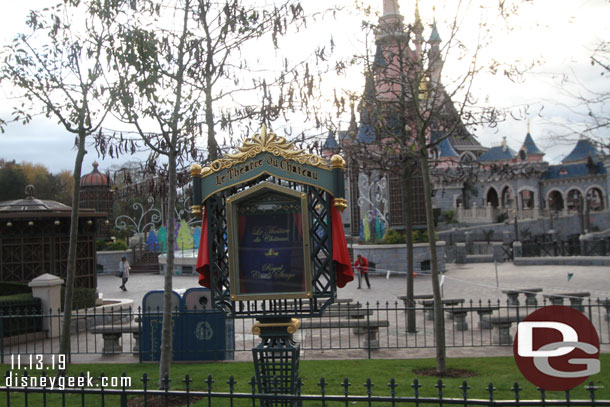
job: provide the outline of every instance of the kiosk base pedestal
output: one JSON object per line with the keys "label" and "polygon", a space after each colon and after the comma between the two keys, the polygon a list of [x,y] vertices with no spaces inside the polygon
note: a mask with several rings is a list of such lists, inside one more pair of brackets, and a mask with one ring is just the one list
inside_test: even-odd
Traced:
{"label": "kiosk base pedestal", "polygon": [[300,406],[299,402],[272,396],[283,395],[295,395],[300,392],[299,361],[300,345],[293,340],[293,335],[300,326],[300,321],[289,317],[270,317],[259,317],[252,330],[254,334],[259,335],[262,340],[260,344],[252,349],[258,390],[260,394],[270,395],[270,397],[261,398],[261,407],[289,407]]}

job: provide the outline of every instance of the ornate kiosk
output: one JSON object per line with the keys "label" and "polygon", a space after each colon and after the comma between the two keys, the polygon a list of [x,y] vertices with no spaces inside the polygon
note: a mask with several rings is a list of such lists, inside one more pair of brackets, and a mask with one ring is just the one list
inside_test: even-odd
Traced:
{"label": "ornate kiosk", "polygon": [[[257,318],[252,332],[262,338],[261,343],[252,350],[259,392],[263,394],[296,394],[298,378],[299,345],[294,342],[293,335],[300,326],[299,317],[320,315],[336,299],[336,286],[342,287],[354,278],[339,212],[345,209],[344,182],[345,161],[338,155],[332,156],[330,165],[320,157],[295,148],[292,144],[263,127],[260,133],[248,138],[235,154],[230,154],[203,168],[196,164],[191,166],[193,181],[193,212],[203,216],[202,229],[197,266],[200,284],[211,289],[212,306],[235,318]],[[290,400],[262,399],[262,405],[293,405]]]}

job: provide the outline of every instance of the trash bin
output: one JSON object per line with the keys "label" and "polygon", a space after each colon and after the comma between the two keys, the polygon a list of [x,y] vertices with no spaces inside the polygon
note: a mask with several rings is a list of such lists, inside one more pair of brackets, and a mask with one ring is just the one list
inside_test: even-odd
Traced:
{"label": "trash bin", "polygon": [[[159,361],[161,354],[161,345],[163,314],[163,290],[155,290],[147,293],[144,297],[142,301],[141,336],[140,348],[142,361]],[[172,321],[173,325],[172,334],[172,342],[173,358],[175,361],[176,351],[176,344],[179,333],[180,310],[181,306],[181,299],[178,293],[174,291],[172,293]]]}
{"label": "trash bin", "polygon": [[182,298],[181,317],[179,323],[179,334],[177,339],[174,343],[176,347],[174,351],[174,360],[181,361],[224,360],[234,360],[234,324],[232,319],[226,317],[224,313],[211,308],[211,294],[209,289],[203,288],[189,288],[184,294]]}

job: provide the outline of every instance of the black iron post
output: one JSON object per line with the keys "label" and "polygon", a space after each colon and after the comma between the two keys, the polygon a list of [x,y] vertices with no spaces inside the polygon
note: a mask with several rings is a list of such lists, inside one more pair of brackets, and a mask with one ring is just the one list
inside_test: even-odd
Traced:
{"label": "black iron post", "polygon": [[[259,394],[296,395],[297,391],[300,345],[294,341],[293,335],[301,324],[298,319],[282,316],[257,317],[257,322],[252,329],[253,333],[261,337],[261,343],[252,349],[258,389]],[[290,407],[299,405],[296,401],[285,400],[269,398],[261,399],[261,407],[275,406]]]}
{"label": "black iron post", "polygon": [[590,193],[588,193],[584,202],[585,204],[585,230],[586,234],[591,232],[590,217],[590,209],[591,197]]}

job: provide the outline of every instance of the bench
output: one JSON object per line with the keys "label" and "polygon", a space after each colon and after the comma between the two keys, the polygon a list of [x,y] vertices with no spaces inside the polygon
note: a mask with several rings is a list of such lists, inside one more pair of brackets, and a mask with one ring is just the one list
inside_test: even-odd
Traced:
{"label": "bench", "polygon": [[[424,307],[424,311],[426,315],[426,319],[430,321],[434,321],[434,300],[421,300],[420,302]],[[454,307],[464,303],[465,299],[443,299],[442,302],[443,306]]]}
{"label": "bench", "polygon": [[495,338],[498,342],[499,345],[511,345],[513,342],[510,332],[511,327],[513,322],[520,322],[526,318],[526,315],[503,315],[499,316],[495,316],[487,317],[486,319],[495,329]]}
{"label": "bench", "polygon": [[372,315],[374,310],[372,309],[340,309],[342,310],[336,309],[331,309],[326,310],[322,313],[321,318],[339,318],[358,319],[362,319],[366,316]]}
{"label": "bench", "polygon": [[[412,296],[414,301],[420,300],[433,299],[433,294],[420,294]],[[402,301],[404,302],[404,306],[405,308],[409,308],[409,306],[407,296],[398,296],[397,298]]]}
{"label": "bench", "polygon": [[490,322],[488,317],[491,317],[493,312],[499,309],[499,306],[488,306],[486,307],[480,307],[477,311],[477,312],[479,316],[479,329],[492,329],[493,327],[491,323]]}
{"label": "bench", "polygon": [[584,309],[583,302],[584,298],[590,296],[590,292],[574,292],[570,293],[548,294],[543,296],[549,299],[552,305],[563,305],[564,298],[569,298],[570,306],[579,311],[584,313]]}
{"label": "bench", "polygon": [[379,344],[378,333],[380,327],[389,327],[389,321],[385,320],[372,320],[368,321],[364,320],[327,320],[323,318],[322,319],[310,320],[301,320],[301,329],[331,329],[350,328],[359,330],[365,334],[364,348],[379,349]]}
{"label": "bench", "polygon": [[519,306],[520,304],[518,297],[521,293],[525,294],[526,298],[526,305],[531,306],[536,306],[537,302],[536,297],[537,293],[544,291],[542,288],[527,288],[525,289],[519,289],[503,290],[502,293],[507,295],[510,305]]}
{"label": "bench", "polygon": [[132,334],[135,340],[135,344],[132,350],[133,354],[138,354],[140,347],[140,328],[137,323],[127,323],[125,324],[99,325],[95,326],[91,329],[91,333],[96,334],[101,334],[103,341],[102,355],[108,356],[122,353],[122,346],[120,339],[123,334]]}
{"label": "bench", "polygon": [[[324,311],[321,318],[346,318],[350,320],[363,320],[367,316],[373,315],[373,309],[341,309],[341,310],[329,308],[329,310]],[[353,329],[353,334],[358,335],[366,334],[366,330],[359,327]]]}
{"label": "bench", "polygon": [[445,310],[453,316],[455,327],[457,331],[465,331],[469,329],[468,324],[466,319],[468,312],[472,312],[476,311],[479,315],[480,319],[486,315],[490,315],[494,310],[498,310],[500,308],[497,306],[491,306],[487,307],[457,307]]}

